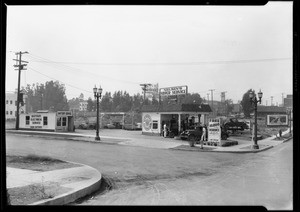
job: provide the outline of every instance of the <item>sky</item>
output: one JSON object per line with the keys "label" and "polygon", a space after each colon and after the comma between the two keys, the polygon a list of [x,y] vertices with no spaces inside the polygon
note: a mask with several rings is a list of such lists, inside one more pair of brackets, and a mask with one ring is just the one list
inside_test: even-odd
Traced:
{"label": "sky", "polygon": [[6,87],[6,91],[14,91],[18,85],[18,73],[13,66],[16,58],[15,52],[29,52],[22,55],[22,60],[28,61],[27,70],[21,71],[21,86],[35,83],[44,83],[51,80],[58,81],[66,86],[66,95],[68,99],[79,97],[80,93],[84,94],[85,99],[93,96],[93,86],[101,86],[104,92],[126,91],[131,95],[138,93],[142,94],[141,84],[146,83],[159,84],[159,88],[187,85],[189,93],[199,93],[201,97],[211,99],[211,89],[213,89],[213,100],[220,100],[221,92],[226,92],[226,99],[232,99],[236,104],[247,90],[254,89],[257,93],[260,89],[263,93],[262,104],[270,106],[272,97],[274,105],[282,103],[282,95],[292,94],[293,88],[293,51],[292,44],[293,28],[293,2],[270,2],[263,6],[102,6],[11,6],[7,5]]}

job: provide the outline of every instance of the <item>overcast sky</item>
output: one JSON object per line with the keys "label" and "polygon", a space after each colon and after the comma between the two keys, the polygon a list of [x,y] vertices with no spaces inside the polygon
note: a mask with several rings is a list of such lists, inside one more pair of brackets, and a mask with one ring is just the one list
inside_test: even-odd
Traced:
{"label": "overcast sky", "polygon": [[132,95],[136,93],[142,93],[140,83],[158,83],[161,88],[166,87],[187,85],[190,93],[198,93],[206,99],[210,89],[214,89],[214,100],[220,100],[220,92],[226,91],[226,98],[232,99],[236,103],[248,89],[252,88],[258,92],[260,88],[263,93],[263,104],[270,104],[272,95],[274,104],[282,104],[282,95],[292,94],[292,23],[292,2],[271,2],[264,6],[8,6],[7,21],[7,42],[6,91],[12,91],[16,89],[18,75],[13,66],[16,58],[15,52],[28,50],[29,54],[22,54],[22,60],[29,61],[27,71],[22,71],[21,80],[21,86],[34,83],[44,83],[51,80],[57,80],[65,84],[67,99],[78,97],[82,92],[86,99],[93,96],[92,90],[94,85],[101,86],[104,92],[113,92],[119,90],[127,91]]}

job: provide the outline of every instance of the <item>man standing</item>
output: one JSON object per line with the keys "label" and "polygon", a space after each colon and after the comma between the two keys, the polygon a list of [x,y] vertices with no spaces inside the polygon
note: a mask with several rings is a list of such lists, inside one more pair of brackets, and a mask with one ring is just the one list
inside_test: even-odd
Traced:
{"label": "man standing", "polygon": [[163,126],[163,135],[166,139],[167,133],[167,127],[166,122]]}
{"label": "man standing", "polygon": [[203,149],[203,145],[204,141],[206,138],[206,128],[205,124],[202,128],[202,130],[201,143],[200,141],[201,147],[199,148]]}

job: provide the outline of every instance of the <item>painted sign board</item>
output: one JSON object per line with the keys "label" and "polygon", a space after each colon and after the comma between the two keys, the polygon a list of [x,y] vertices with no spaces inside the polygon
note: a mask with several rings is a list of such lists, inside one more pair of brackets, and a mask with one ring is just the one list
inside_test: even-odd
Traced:
{"label": "painted sign board", "polygon": [[150,131],[151,129],[152,119],[150,115],[149,114],[145,114],[143,118],[143,127],[145,131]]}
{"label": "painted sign board", "polygon": [[176,86],[174,87],[161,88],[159,89],[160,93],[160,96],[165,97],[176,95],[186,95],[188,91],[188,87],[186,86]]}
{"label": "painted sign board", "polygon": [[209,119],[208,128],[208,142],[218,143],[216,144],[219,145],[220,145],[221,141],[221,122],[220,118],[216,118],[218,119]]}
{"label": "painted sign board", "polygon": [[30,128],[32,128],[37,129],[42,128],[43,124],[42,115],[40,114],[32,114],[30,117]]}
{"label": "painted sign board", "polygon": [[57,111],[56,115],[57,113],[57,116],[72,116],[72,111]]}
{"label": "painted sign board", "polygon": [[275,115],[267,115],[267,126],[288,126],[288,115],[284,115],[279,114]]}

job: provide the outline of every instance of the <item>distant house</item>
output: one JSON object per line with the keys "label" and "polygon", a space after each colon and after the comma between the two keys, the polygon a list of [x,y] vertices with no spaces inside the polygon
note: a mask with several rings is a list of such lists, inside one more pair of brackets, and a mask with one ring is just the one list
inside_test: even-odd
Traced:
{"label": "distant house", "polygon": [[[16,119],[17,109],[17,93],[9,93],[7,92],[5,97],[6,113],[5,111],[6,116],[6,120],[12,119]],[[24,105],[27,100],[26,101],[27,97],[26,95],[23,95],[23,100],[24,104],[20,104],[19,111],[20,109],[20,114],[22,113],[26,113],[26,109]]]}

